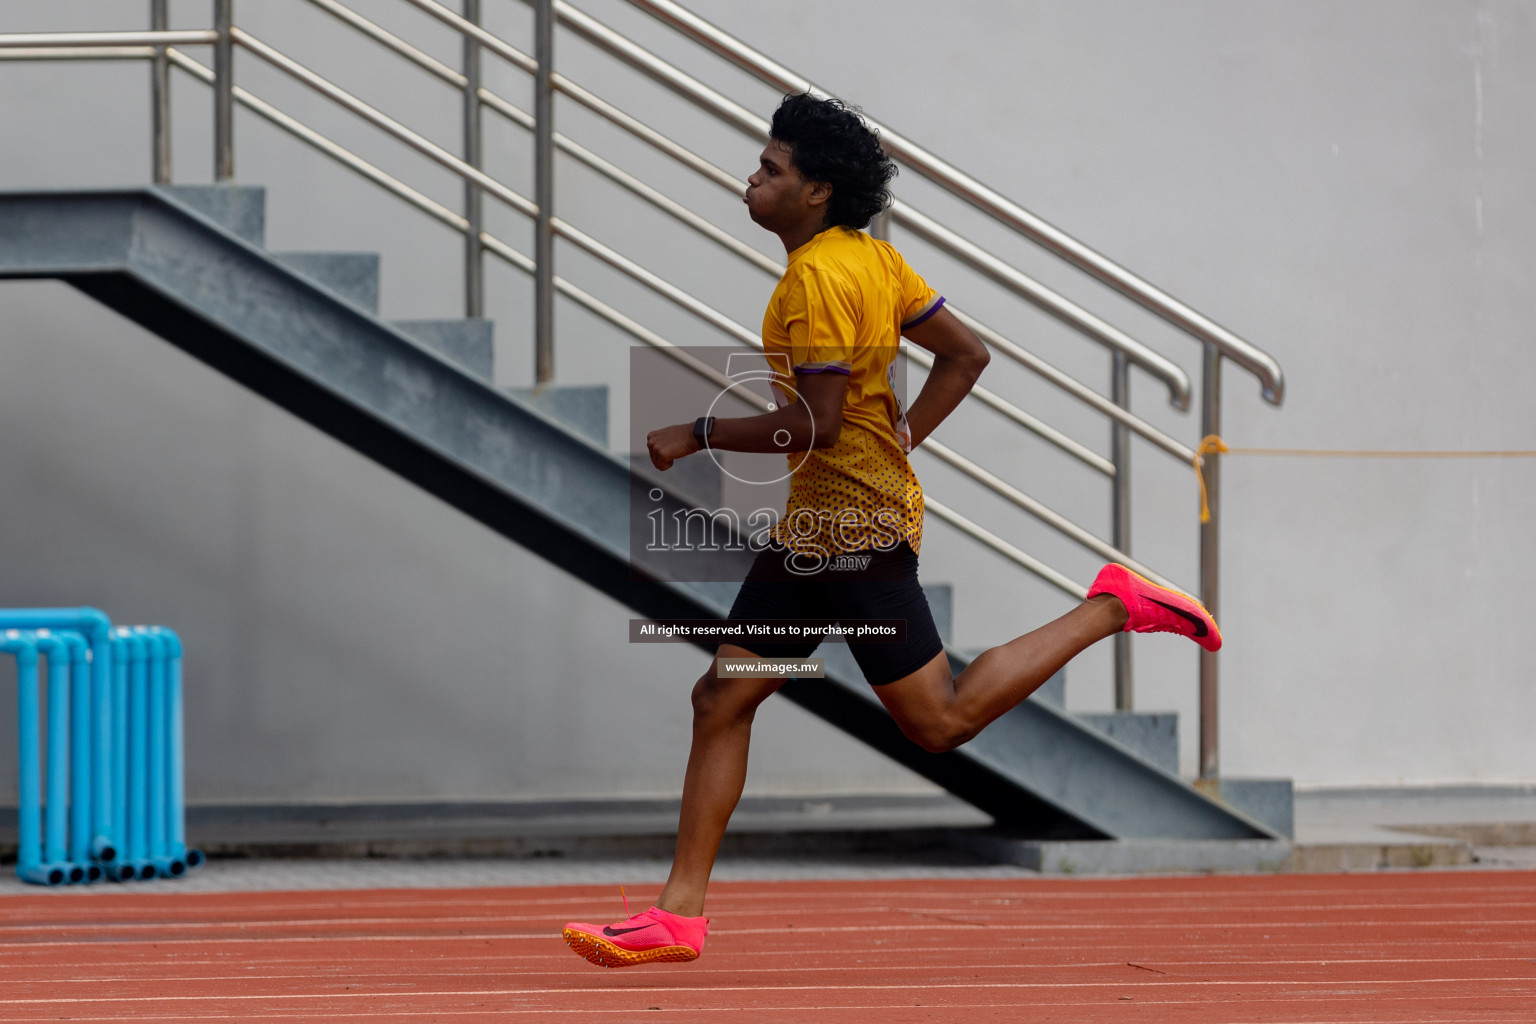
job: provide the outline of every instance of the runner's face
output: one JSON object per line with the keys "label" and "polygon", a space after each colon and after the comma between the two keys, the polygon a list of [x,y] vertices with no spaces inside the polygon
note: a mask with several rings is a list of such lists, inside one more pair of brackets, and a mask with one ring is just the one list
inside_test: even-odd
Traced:
{"label": "runner's face", "polygon": [[754,221],[768,230],[777,231],[800,224],[812,217],[820,215],[820,209],[811,202],[818,189],[817,183],[807,181],[793,163],[791,146],[777,140],[771,140],[760,156],[759,168],[749,178],[744,200]]}

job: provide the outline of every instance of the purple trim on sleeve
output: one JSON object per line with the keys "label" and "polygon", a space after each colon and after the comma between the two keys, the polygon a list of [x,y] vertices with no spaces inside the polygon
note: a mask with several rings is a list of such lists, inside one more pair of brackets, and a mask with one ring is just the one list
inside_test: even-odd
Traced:
{"label": "purple trim on sleeve", "polygon": [[932,305],[915,319],[900,325],[903,331],[919,325],[923,323],[937,313],[940,308],[944,305],[945,301],[944,296],[939,296]]}
{"label": "purple trim on sleeve", "polygon": [[828,363],[816,364],[803,364],[794,368],[795,374],[816,374],[824,372],[833,372],[851,376],[851,367],[842,364]]}

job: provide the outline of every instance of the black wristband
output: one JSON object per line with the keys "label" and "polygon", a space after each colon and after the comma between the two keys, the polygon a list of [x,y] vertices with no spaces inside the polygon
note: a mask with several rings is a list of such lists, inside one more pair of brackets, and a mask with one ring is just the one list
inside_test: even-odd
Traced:
{"label": "black wristband", "polygon": [[708,448],[708,438],[713,429],[715,421],[714,417],[705,416],[696,419],[693,429],[693,435],[698,442],[701,449]]}

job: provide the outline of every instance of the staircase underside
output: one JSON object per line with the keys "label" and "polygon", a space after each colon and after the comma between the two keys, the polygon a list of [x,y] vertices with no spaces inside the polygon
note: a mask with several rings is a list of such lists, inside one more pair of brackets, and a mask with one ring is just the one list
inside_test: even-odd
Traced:
{"label": "staircase underside", "polygon": [[[713,618],[727,614],[735,585],[664,583],[635,578],[629,558],[628,497],[632,483],[626,462],[424,346],[352,302],[343,301],[272,255],[178,200],[170,189],[148,188],[113,191],[0,193],[0,278],[59,278],[646,617]],[[1040,701],[1025,701],[956,752],[927,754],[904,737],[870,691],[843,645],[828,644],[826,680],[787,682],[781,694],[984,811],[1008,829],[1043,838],[1274,839],[1271,830],[1200,793],[1176,777]],[[728,566],[723,578],[741,578],[745,564]]]}

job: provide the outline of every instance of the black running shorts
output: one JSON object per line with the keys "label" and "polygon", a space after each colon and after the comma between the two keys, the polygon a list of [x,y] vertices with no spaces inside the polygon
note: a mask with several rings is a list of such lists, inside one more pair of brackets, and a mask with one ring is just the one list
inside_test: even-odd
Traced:
{"label": "black running shorts", "polygon": [[[944,649],[917,575],[918,555],[905,540],[893,549],[858,552],[813,573],[796,572],[785,562],[795,556],[776,545],[759,553],[730,610],[729,622],[764,619],[813,619],[846,624],[870,619],[898,619],[906,621],[905,642],[850,641],[849,646],[868,683],[881,686],[905,677],[929,662]],[[807,658],[821,644],[820,636],[792,642],[744,641],[731,643],[761,658]],[[859,556],[869,555],[866,565]]]}

